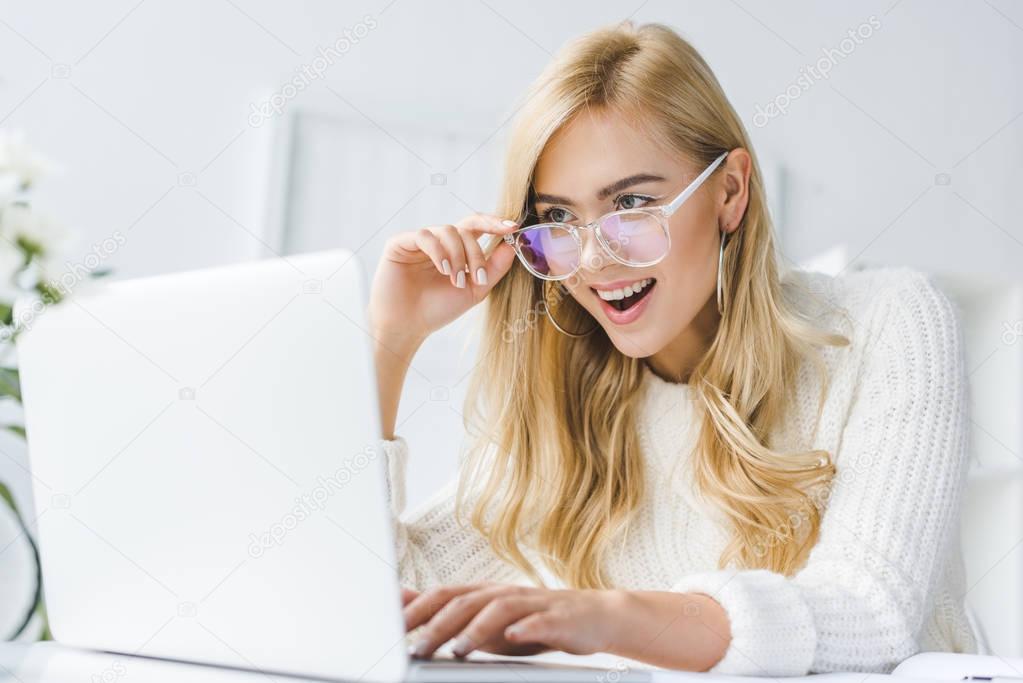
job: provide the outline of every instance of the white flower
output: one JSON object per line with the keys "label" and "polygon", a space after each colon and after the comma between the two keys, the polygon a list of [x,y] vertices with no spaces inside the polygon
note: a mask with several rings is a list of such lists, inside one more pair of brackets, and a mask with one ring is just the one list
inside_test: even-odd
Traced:
{"label": "white flower", "polygon": [[[32,290],[40,280],[50,280],[57,269],[59,258],[63,256],[68,244],[68,234],[63,227],[47,215],[24,204],[12,204],[0,209],[0,302],[10,303],[18,293]],[[32,251],[34,258],[27,269],[21,270],[25,265],[25,251]]]}
{"label": "white flower", "polygon": [[0,248],[11,248],[23,241],[44,256],[56,253],[67,243],[69,234],[61,225],[49,216],[29,206],[22,204],[12,204],[2,208],[0,215]]}
{"label": "white flower", "polygon": [[53,164],[38,154],[25,142],[23,133],[19,131],[10,131],[0,130],[0,192],[4,191],[3,187],[12,184],[19,189],[28,187],[36,183],[41,177],[54,170]]}
{"label": "white flower", "polygon": [[20,194],[21,182],[19,177],[12,172],[0,172],[0,211],[6,205],[15,199]]}

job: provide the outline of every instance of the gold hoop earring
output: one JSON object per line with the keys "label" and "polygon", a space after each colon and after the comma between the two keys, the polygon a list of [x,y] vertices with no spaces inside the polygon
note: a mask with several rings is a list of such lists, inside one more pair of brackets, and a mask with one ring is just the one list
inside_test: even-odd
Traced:
{"label": "gold hoop earring", "polygon": [[560,332],[568,337],[577,338],[585,337],[593,333],[599,327],[599,323],[594,322],[594,325],[587,331],[579,333],[571,332],[562,327],[555,318],[552,312],[552,306],[550,298],[550,289],[545,285],[543,286],[544,302],[544,313],[551,324]]}
{"label": "gold hoop earring", "polygon": [[723,256],[726,239],[726,234],[724,230],[720,230],[720,234],[718,267],[717,272],[717,285],[716,289],[717,305],[719,314],[724,315],[723,276]]}

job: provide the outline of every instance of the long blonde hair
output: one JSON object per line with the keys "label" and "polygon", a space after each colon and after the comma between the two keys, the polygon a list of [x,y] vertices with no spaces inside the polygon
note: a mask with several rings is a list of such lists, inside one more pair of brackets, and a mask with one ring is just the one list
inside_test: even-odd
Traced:
{"label": "long blonde hair", "polygon": [[[488,296],[479,363],[474,373],[466,406],[466,427],[475,438],[461,480],[459,510],[473,497],[470,522],[488,537],[495,552],[541,583],[540,573],[526,556],[524,543],[537,552],[555,575],[569,585],[582,588],[610,587],[601,563],[611,539],[627,522],[644,495],[642,456],[638,442],[636,416],[645,362],[620,354],[601,329],[582,339],[563,335],[542,317],[546,298],[540,282],[517,264]],[[720,559],[720,566],[763,567],[789,575],[801,566],[818,536],[820,509],[811,499],[813,491],[829,482],[835,471],[825,451],[777,452],[765,445],[780,420],[801,359],[811,357],[823,373],[818,347],[846,343],[846,338],[816,329],[784,300],[760,171],[754,155],[746,214],[725,247],[723,272],[726,309],[713,342],[688,379],[702,414],[692,465],[696,491],[726,516],[732,536]],[[533,173],[547,141],[577,113],[587,108],[602,108],[626,115],[702,169],[722,152],[741,147],[753,154],[746,132],[709,67],[692,46],[666,25],[625,23],[592,32],[565,46],[529,91],[510,139],[498,214],[522,220],[528,215]],[[594,321],[570,296],[557,306],[560,322],[583,326]],[[806,518],[798,533],[785,533],[795,512]]]}

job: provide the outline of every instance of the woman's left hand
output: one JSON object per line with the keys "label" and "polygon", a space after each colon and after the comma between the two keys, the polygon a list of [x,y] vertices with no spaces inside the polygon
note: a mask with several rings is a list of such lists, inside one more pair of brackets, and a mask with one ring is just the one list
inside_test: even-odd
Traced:
{"label": "woman's left hand", "polygon": [[528,655],[554,649],[574,654],[588,654],[611,650],[616,637],[615,628],[622,620],[612,616],[617,611],[620,618],[624,593],[610,590],[558,590],[499,584],[477,584],[473,585],[440,587],[418,595],[410,590],[404,593],[406,627],[408,631],[424,626],[412,649],[416,657],[428,657],[447,641],[454,639],[452,650],[460,658],[475,650],[507,655]]}

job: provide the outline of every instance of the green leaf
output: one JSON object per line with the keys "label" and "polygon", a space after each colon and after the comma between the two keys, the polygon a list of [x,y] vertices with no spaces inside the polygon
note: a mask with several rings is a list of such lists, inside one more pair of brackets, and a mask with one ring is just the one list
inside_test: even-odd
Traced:
{"label": "green leaf", "polygon": [[26,432],[24,427],[20,425],[15,425],[6,425],[4,428],[22,437],[23,439],[26,438]]}
{"label": "green leaf", "polygon": [[22,250],[26,256],[26,264],[32,257],[41,256],[45,253],[45,251],[42,245],[20,234],[16,239],[16,243]]}
{"label": "green leaf", "polygon": [[2,482],[0,482],[0,496],[13,511],[17,514],[18,510],[17,506],[11,493],[7,486]]}
{"label": "green leaf", "polygon": [[40,294],[43,301],[46,305],[51,305],[59,302],[63,299],[63,295],[57,287],[48,282],[40,281],[36,286],[36,290]]}
{"label": "green leaf", "polygon": [[11,493],[7,486],[0,481],[0,497],[9,505],[24,536],[31,549],[35,567],[35,594],[32,606],[24,618],[20,626],[14,633],[15,638],[21,635],[30,623],[33,615],[39,615],[42,619],[43,631],[41,639],[52,639],[44,603],[42,585],[42,579],[38,547],[23,519]]}
{"label": "green leaf", "polygon": [[0,302],[0,324],[8,326],[13,324],[13,311],[14,309],[12,304],[4,303]]}
{"label": "green leaf", "polygon": [[43,621],[43,629],[39,639],[42,641],[50,641],[54,640],[52,633],[49,626],[49,622],[44,600],[41,599],[38,604],[36,613],[40,615]]}
{"label": "green leaf", "polygon": [[20,384],[20,376],[18,370],[13,368],[0,368],[0,396],[11,396],[20,402],[22,398]]}

